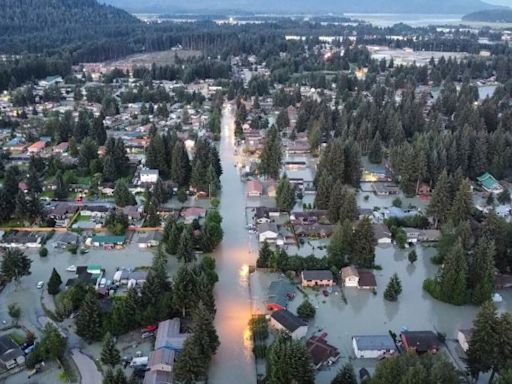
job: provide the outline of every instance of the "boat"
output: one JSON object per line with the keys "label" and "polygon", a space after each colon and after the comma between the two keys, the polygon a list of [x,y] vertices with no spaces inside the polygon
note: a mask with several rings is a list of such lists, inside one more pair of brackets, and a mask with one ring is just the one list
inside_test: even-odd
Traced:
{"label": "boat", "polygon": [[76,266],[75,265],[71,265],[67,267],[66,270],[66,271],[71,272],[76,272],[77,270]]}
{"label": "boat", "polygon": [[498,293],[494,293],[492,296],[492,301],[495,303],[499,303],[503,302],[503,297]]}

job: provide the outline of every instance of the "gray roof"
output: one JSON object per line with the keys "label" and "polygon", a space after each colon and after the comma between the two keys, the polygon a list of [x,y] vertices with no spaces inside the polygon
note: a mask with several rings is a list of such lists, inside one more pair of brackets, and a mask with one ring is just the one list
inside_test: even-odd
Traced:
{"label": "gray roof", "polygon": [[181,323],[179,318],[175,318],[160,322],[158,328],[155,343],[155,350],[162,348],[166,348],[174,350],[181,350],[184,342],[188,335],[180,333],[180,327]]}
{"label": "gray roof", "polygon": [[279,234],[277,225],[274,223],[264,223],[259,225],[258,226],[259,233],[263,233],[269,231]]}
{"label": "gray roof", "polygon": [[0,361],[7,362],[13,360],[24,355],[20,348],[8,335],[0,336]]}
{"label": "gray roof", "polygon": [[307,323],[292,313],[285,309],[279,309],[281,310],[274,311],[271,315],[272,318],[280,324],[286,329],[290,332],[293,332],[299,328],[303,326],[307,326]]}
{"label": "gray roof", "polygon": [[333,275],[331,271],[327,270],[306,270],[302,272],[303,279],[308,281],[311,280],[333,280]]}
{"label": "gray roof", "polygon": [[143,384],[171,384],[171,377],[170,373],[164,371],[154,370],[155,371],[150,371],[146,372],[144,379]]}
{"label": "gray roof", "polygon": [[353,338],[356,342],[358,350],[362,351],[383,350],[394,350],[396,347],[392,339],[389,335],[368,335],[366,336],[353,336]]}
{"label": "gray roof", "polygon": [[284,280],[278,280],[274,281],[270,284],[268,297],[267,302],[277,304],[283,307],[287,307],[289,299],[288,298],[288,294],[294,293],[294,288],[288,281]]}

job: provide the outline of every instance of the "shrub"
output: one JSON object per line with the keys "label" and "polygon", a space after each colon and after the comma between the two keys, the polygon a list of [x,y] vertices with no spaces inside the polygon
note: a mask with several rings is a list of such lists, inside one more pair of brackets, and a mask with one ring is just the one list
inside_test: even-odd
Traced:
{"label": "shrub", "polygon": [[424,290],[428,293],[434,298],[438,300],[440,300],[440,293],[437,281],[434,279],[428,278],[424,280],[423,285],[423,290]]}
{"label": "shrub", "polygon": [[48,249],[45,247],[41,247],[39,251],[39,256],[42,257],[47,257],[48,253]]}
{"label": "shrub", "polygon": [[316,310],[312,304],[306,299],[301,303],[297,309],[297,313],[299,317],[306,319],[311,319],[312,317],[313,319],[316,314]]}

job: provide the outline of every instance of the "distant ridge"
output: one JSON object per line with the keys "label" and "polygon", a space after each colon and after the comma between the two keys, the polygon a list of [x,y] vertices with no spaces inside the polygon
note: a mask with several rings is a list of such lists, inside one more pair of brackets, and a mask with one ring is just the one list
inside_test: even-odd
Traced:
{"label": "distant ridge", "polygon": [[512,23],[512,9],[488,9],[484,10],[475,12],[465,15],[462,19],[464,21],[485,22],[500,23]]}
{"label": "distant ridge", "polygon": [[108,3],[132,12],[146,12],[151,13],[197,11],[209,12],[207,11],[232,10],[259,12],[317,13],[334,12],[357,13],[395,13],[456,14],[460,15],[486,9],[492,9],[496,7],[479,0],[284,0],[280,1],[268,0],[253,1],[249,0],[189,0],[185,2],[181,0],[102,0]]}

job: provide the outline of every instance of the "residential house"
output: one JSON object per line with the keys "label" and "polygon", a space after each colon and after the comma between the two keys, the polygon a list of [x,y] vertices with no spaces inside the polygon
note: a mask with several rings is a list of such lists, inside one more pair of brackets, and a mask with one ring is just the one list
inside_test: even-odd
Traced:
{"label": "residential house", "polygon": [[276,196],[277,190],[276,183],[274,182],[269,182],[267,185],[267,195],[270,197],[275,198]]}
{"label": "residential house", "polygon": [[490,193],[498,194],[500,193],[504,190],[500,183],[489,173],[488,174],[487,172],[476,178],[481,186],[482,186],[484,190]]}
{"label": "residential house", "polygon": [[140,235],[137,241],[139,248],[146,248],[157,247],[162,239],[162,233],[158,231],[149,231],[151,232],[147,232],[142,235]]}
{"label": "residential house", "polygon": [[62,142],[57,145],[53,147],[53,153],[57,154],[61,154],[66,153],[69,147],[69,143],[67,142]]}
{"label": "residential house", "polygon": [[328,270],[306,270],[301,272],[302,284],[303,287],[330,286],[328,287],[335,285],[332,272]]}
{"label": "residential house", "polygon": [[329,366],[335,363],[339,358],[340,354],[337,348],[327,343],[325,337],[328,335],[325,333],[319,336],[313,336],[309,338],[306,342],[306,347],[310,353],[312,360],[314,368],[318,369],[325,365]]}
{"label": "residential house", "polygon": [[372,187],[374,191],[375,194],[379,196],[384,196],[397,195],[401,192],[398,186],[394,184],[390,183],[372,183]]}
{"label": "residential house", "polygon": [[334,231],[335,225],[312,224],[314,225],[297,225],[294,227],[296,235],[300,237],[316,238],[320,238],[324,239],[330,237]]}
{"label": "residential house", "polygon": [[78,212],[79,208],[78,206],[63,202],[59,202],[48,214],[48,217],[55,220],[55,227],[65,227],[69,224],[69,220]]}
{"label": "residential house", "polygon": [[140,177],[139,175],[140,183],[143,184],[152,184],[156,183],[159,177],[159,170],[155,169],[144,169],[140,171]]}
{"label": "residential house", "polygon": [[436,353],[440,349],[440,345],[438,337],[435,332],[429,331],[403,331],[400,335],[401,342],[403,347],[406,351],[414,351],[418,354],[428,353],[426,352]]}
{"label": "residential house", "polygon": [[123,235],[116,236],[114,235],[94,235],[91,240],[91,244],[96,247],[102,247],[100,246],[109,247],[121,246],[124,244],[125,240],[125,236]]}
{"label": "residential house", "polygon": [[7,335],[3,335],[5,336],[0,336],[0,363],[4,368],[8,370],[24,364],[25,362],[25,357],[23,352],[19,346]]}
{"label": "residential house", "polygon": [[392,242],[392,236],[390,231],[386,225],[381,223],[373,223],[372,226],[374,234],[374,237],[378,244],[391,244]]}
{"label": "residential house", "polygon": [[186,224],[191,224],[194,220],[198,220],[205,217],[206,215],[206,209],[201,207],[186,207],[188,208],[183,208],[180,213],[180,216],[184,218]]}
{"label": "residential house", "polygon": [[407,227],[404,227],[401,229],[405,232],[407,240],[408,243],[412,243],[414,244],[418,242],[422,232],[420,229]]}
{"label": "residential house", "polygon": [[348,266],[341,269],[341,276],[342,282],[345,287],[356,287],[360,289],[375,289],[377,286],[375,275],[369,270],[362,269],[358,269],[354,266]]}
{"label": "residential house", "polygon": [[45,148],[46,144],[44,141],[40,140],[32,144],[27,148],[27,152],[31,155],[35,155],[38,154]]}
{"label": "residential house", "polygon": [[259,197],[262,195],[263,191],[263,186],[261,182],[257,180],[251,180],[247,182],[246,187],[246,193],[248,197]]}
{"label": "residential house", "polygon": [[290,222],[294,225],[311,225],[319,223],[329,224],[327,210],[310,210],[302,212],[292,212],[290,216]]}
{"label": "residential house", "polygon": [[276,242],[278,238],[279,232],[277,225],[274,223],[263,223],[258,225],[258,234],[259,242]]}
{"label": "residential house", "polygon": [[106,217],[110,210],[110,207],[109,207],[105,205],[98,204],[100,205],[85,205],[80,208],[80,215],[89,217],[94,220],[94,219],[98,220],[103,219]]}
{"label": "residential house", "polygon": [[390,174],[387,169],[383,166],[376,165],[372,165],[365,168],[362,173],[361,180],[363,182],[391,182],[392,178]]}
{"label": "residential house", "polygon": [[459,344],[465,353],[469,348],[469,343],[471,339],[473,333],[473,329],[459,329],[457,333],[457,339],[459,343]]}
{"label": "residential house", "polygon": [[120,269],[114,273],[113,282],[119,285],[123,285],[134,286],[139,285],[139,286],[143,285],[146,281],[148,275],[147,271],[133,271],[126,269]]}
{"label": "residential house", "polygon": [[176,355],[181,351],[188,334],[181,333],[181,322],[179,318],[172,319],[163,321],[159,323],[155,339],[154,350],[150,355],[148,361],[148,370],[145,375],[144,380],[144,384],[163,384],[172,383],[172,377],[173,367]]}
{"label": "residential house", "polygon": [[287,310],[288,309],[280,309],[275,311],[271,314],[271,318],[270,323],[275,329],[285,331],[291,335],[292,339],[297,340],[301,339],[307,335],[308,326],[306,322]]}
{"label": "residential house", "polygon": [[388,335],[366,335],[362,336],[352,336],[352,342],[353,348],[356,358],[372,358],[374,359],[386,355],[394,354],[396,351],[396,346],[392,338]]}
{"label": "residential house", "polygon": [[290,284],[287,280],[279,280],[273,281],[270,285],[268,295],[267,294],[266,307],[268,311],[273,311],[281,309],[286,309],[288,306],[288,302],[294,298],[295,294],[295,290],[294,286]]}
{"label": "residential house", "polygon": [[359,283],[359,274],[357,268],[354,266],[348,266],[341,269],[341,278],[342,282],[345,287],[358,287]]}
{"label": "residential house", "polygon": [[7,248],[41,248],[44,235],[36,232],[20,231],[14,231],[9,233],[4,233],[0,246]]}

